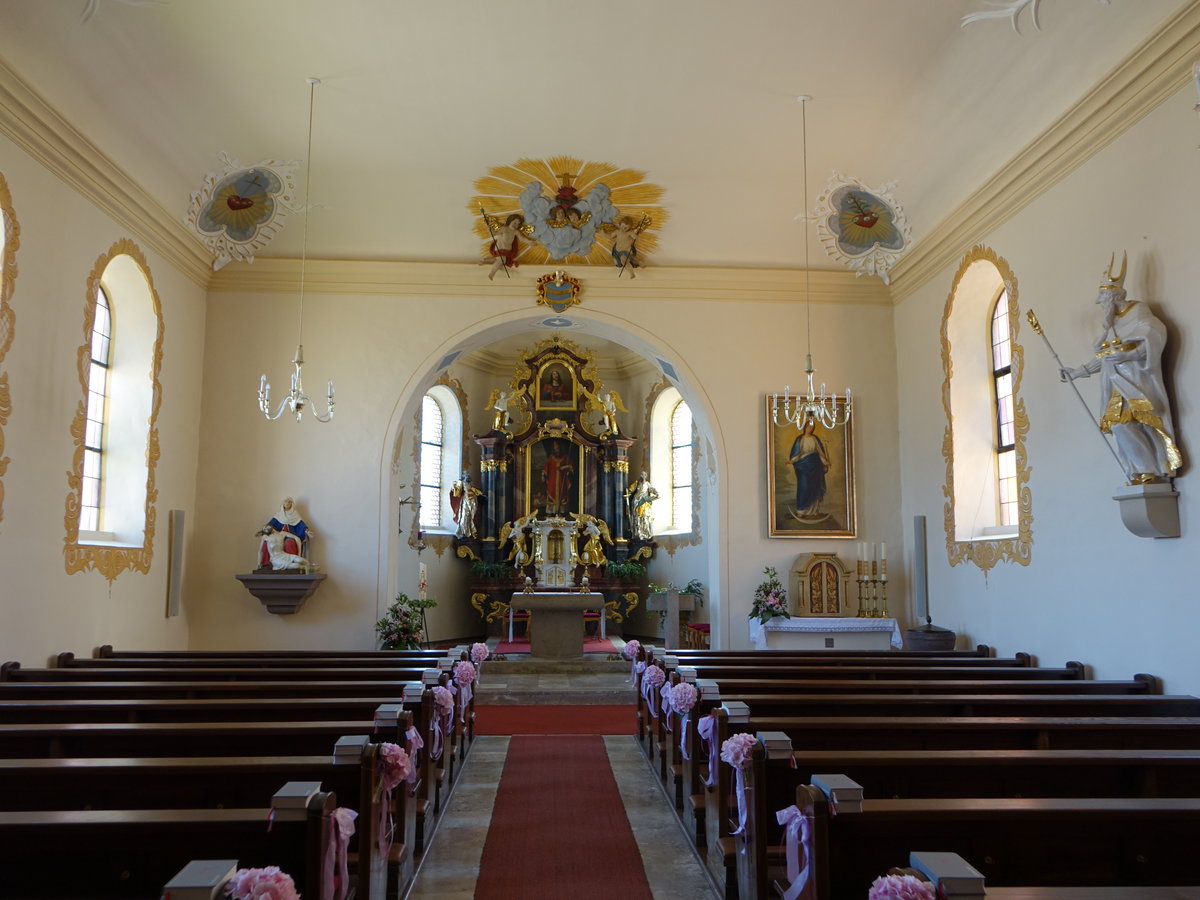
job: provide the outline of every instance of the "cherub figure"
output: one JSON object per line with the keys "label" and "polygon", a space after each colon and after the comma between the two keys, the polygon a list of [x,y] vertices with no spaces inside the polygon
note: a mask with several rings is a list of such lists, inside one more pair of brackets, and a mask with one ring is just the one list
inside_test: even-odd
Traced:
{"label": "cherub figure", "polygon": [[616,436],[619,432],[616,416],[617,411],[629,412],[624,406],[620,396],[615,390],[609,390],[597,394],[581,387],[581,391],[587,401],[589,410],[601,414],[603,422],[599,437]]}
{"label": "cherub figure", "polygon": [[[538,509],[528,515],[502,525],[499,534],[498,548],[502,549],[511,535],[512,541],[512,546],[504,561],[514,563],[514,568],[521,569],[534,561],[534,549],[533,544],[537,537],[532,532],[532,527],[537,519]],[[527,528],[531,529],[531,534],[526,534]]]}
{"label": "cherub figure", "polygon": [[501,268],[518,267],[517,258],[520,252],[519,236],[533,237],[533,227],[527,224],[524,216],[518,213],[509,214],[502,223],[497,217],[489,216],[481,207],[480,211],[492,237],[488,252],[494,259],[488,275],[490,281]]}
{"label": "cherub figure", "polygon": [[650,225],[652,220],[648,215],[643,215],[642,219],[635,225],[632,218],[626,215],[621,217],[614,223],[605,223],[599,227],[612,238],[610,249],[614,263],[620,270],[619,275],[628,268],[632,278],[636,277],[634,270],[640,266],[636,242],[642,231]]}
{"label": "cherub figure", "polygon": [[494,389],[491,393],[488,400],[488,408],[494,411],[492,430],[510,435],[509,429],[513,420],[508,408],[512,400],[517,398],[504,389]]}

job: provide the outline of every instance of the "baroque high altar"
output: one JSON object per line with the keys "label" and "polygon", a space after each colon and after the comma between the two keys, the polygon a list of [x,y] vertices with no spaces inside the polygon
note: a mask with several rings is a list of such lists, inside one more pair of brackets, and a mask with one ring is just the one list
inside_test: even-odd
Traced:
{"label": "baroque high altar", "polygon": [[590,353],[568,341],[553,337],[521,357],[509,385],[494,390],[489,401],[493,417],[491,430],[473,438],[481,450],[479,495],[473,523],[461,522],[455,544],[458,557],[473,561],[472,604],[488,624],[502,619],[508,612],[513,593],[524,589],[593,591],[604,595],[604,613],[611,623],[619,624],[639,602],[640,577],[630,580],[620,565],[652,558],[655,542],[635,537],[628,501],[629,450],[637,440],[623,433],[616,414],[626,411],[617,392],[604,388]]}

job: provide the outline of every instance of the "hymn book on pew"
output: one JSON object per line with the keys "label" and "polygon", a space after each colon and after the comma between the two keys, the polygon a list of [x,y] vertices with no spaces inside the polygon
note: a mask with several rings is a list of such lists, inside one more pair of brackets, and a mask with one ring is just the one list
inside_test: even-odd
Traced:
{"label": "hymn book on pew", "polygon": [[732,724],[741,724],[749,722],[751,713],[748,705],[741,701],[732,700],[725,701],[722,705],[726,712],[728,722]]}
{"label": "hymn book on pew", "polygon": [[272,797],[271,807],[277,820],[282,821],[303,821],[307,816],[307,809],[310,799],[322,789],[322,783],[318,781],[288,781]]}
{"label": "hymn book on pew", "polygon": [[369,736],[364,734],[358,735],[346,735],[339,737],[335,743],[332,760],[333,764],[358,764],[361,760],[369,741]]}
{"label": "hymn book on pew", "polygon": [[955,852],[913,851],[910,855],[910,866],[918,870],[932,881],[940,896],[954,898],[985,897],[985,877]]}
{"label": "hymn book on pew", "polygon": [[783,731],[763,731],[757,733],[757,738],[763,745],[767,759],[791,759],[793,755],[793,748],[791,738]]}
{"label": "hymn book on pew", "polygon": [[820,789],[840,813],[862,812],[863,787],[844,774],[814,774],[811,778],[812,785]]}
{"label": "hymn book on pew", "polygon": [[234,875],[238,868],[238,860],[193,860],[188,863],[163,887],[162,900],[216,900],[223,895],[222,890],[225,885]]}

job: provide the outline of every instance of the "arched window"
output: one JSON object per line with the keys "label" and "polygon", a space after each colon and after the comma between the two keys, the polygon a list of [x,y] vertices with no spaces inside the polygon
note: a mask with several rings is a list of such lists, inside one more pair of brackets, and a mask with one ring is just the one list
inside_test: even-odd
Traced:
{"label": "arched window", "polygon": [[691,525],[694,471],[694,442],[691,411],[686,402],[681,399],[675,405],[670,417],[671,453],[670,487],[671,499],[671,530],[689,530]]}
{"label": "arched window", "polygon": [[423,529],[440,529],[442,524],[443,464],[444,442],[444,418],[441,406],[432,395],[426,394],[422,402],[419,488],[420,492],[420,521]]}
{"label": "arched window", "polygon": [[660,492],[653,506],[653,531],[655,535],[698,534],[698,492],[696,488],[696,439],[692,413],[676,387],[670,386],[663,389],[653,401],[650,414],[650,436],[649,479]]}
{"label": "arched window", "polygon": [[1012,345],[1008,311],[1008,290],[1002,290],[993,307],[991,319],[991,358],[993,393],[996,428],[995,439],[999,526],[1015,526],[1017,519],[1015,428],[1012,368]]}
{"label": "arched window", "polygon": [[134,242],[122,239],[98,259],[87,282],[83,334],[85,342],[78,353],[78,372],[82,396],[71,429],[77,447],[68,476],[65,555],[67,573],[98,569],[110,582],[128,567],[146,573],[151,565],[156,521],[156,466],[159,455],[157,420],[162,393],[159,377],[162,361],[163,322],[160,303],[144,256]]}
{"label": "arched window", "polygon": [[1002,559],[1027,566],[1032,554],[1032,499],[1023,441],[1029,426],[1019,391],[1024,354],[1017,340],[1017,281],[1007,263],[986,247],[976,247],[964,257],[949,294],[942,322],[943,403],[947,424],[942,446],[946,461],[946,529],[948,556],[951,565],[970,560],[986,571]]}
{"label": "arched window", "polygon": [[420,504],[419,520],[421,529],[436,532],[454,530],[449,501],[449,488],[452,482],[459,477],[462,461],[463,412],[458,397],[450,387],[438,383],[423,396],[418,432],[420,436],[417,451],[417,487]]}
{"label": "arched window", "polygon": [[102,509],[105,435],[109,388],[110,355],[112,332],[112,313],[108,296],[102,285],[97,286],[94,318],[91,331],[86,420],[83,447],[83,469],[79,529],[84,532],[100,532],[103,524]]}

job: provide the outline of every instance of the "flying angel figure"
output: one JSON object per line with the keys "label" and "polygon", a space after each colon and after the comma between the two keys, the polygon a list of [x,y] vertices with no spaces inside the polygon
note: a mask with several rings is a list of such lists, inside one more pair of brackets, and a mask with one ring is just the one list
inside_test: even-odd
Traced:
{"label": "flying angel figure", "polygon": [[651,217],[645,213],[639,222],[635,225],[631,216],[621,216],[616,222],[602,223],[598,228],[611,237],[612,241],[610,250],[615,266],[619,268],[619,276],[629,267],[631,278],[637,277],[634,270],[641,266],[636,242],[642,231],[652,223]]}
{"label": "flying angel figure", "polygon": [[538,540],[536,535],[525,535],[524,528],[535,526],[539,510],[535,510],[527,516],[505,523],[501,527],[497,549],[502,549],[511,534],[513,545],[505,559],[513,562],[515,568],[520,569],[532,562],[534,554],[530,542]]}
{"label": "flying angel figure", "polygon": [[508,434],[513,421],[509,408],[515,402],[524,407],[523,394],[514,393],[501,389],[494,389],[489,396],[486,408],[494,411],[493,430]]}
{"label": "flying angel figure", "polygon": [[603,426],[599,437],[616,436],[619,432],[616,416],[617,411],[629,412],[624,406],[620,395],[614,390],[609,390],[596,394],[581,386],[581,391],[587,402],[589,411],[601,414],[603,421]]}

